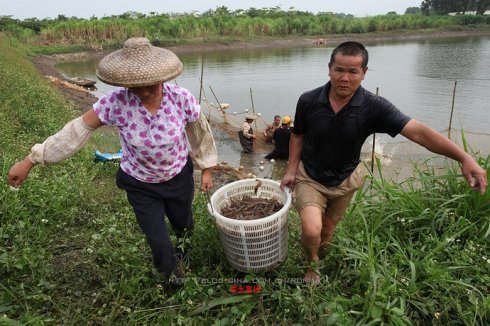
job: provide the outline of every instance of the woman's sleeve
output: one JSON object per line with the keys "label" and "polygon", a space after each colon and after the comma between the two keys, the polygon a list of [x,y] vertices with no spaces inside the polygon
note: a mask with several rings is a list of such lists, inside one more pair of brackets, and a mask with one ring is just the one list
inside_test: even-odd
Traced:
{"label": "woman's sleeve", "polygon": [[89,139],[94,129],[88,127],[81,116],[67,123],[59,132],[49,137],[41,144],[36,144],[31,148],[31,152],[28,156],[31,162],[41,164],[41,165],[59,162],[72,156],[78,152],[86,143]]}
{"label": "woman's sleeve", "polygon": [[186,134],[191,147],[191,155],[199,167],[199,168],[204,169],[216,166],[217,164],[217,151],[212,132],[209,124],[204,114],[200,114],[197,121],[186,124]]}

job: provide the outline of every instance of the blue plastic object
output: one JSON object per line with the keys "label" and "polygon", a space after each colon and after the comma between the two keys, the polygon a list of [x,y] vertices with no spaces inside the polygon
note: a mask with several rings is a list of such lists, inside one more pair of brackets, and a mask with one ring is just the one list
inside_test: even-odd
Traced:
{"label": "blue plastic object", "polygon": [[122,158],[122,150],[120,150],[116,153],[105,153],[101,152],[98,150],[96,150],[95,155],[95,161],[98,162],[104,162],[118,160]]}

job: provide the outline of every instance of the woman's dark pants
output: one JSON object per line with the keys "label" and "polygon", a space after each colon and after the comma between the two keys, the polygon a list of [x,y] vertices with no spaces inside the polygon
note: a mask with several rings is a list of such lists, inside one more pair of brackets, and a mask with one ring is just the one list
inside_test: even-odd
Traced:
{"label": "woman's dark pants", "polygon": [[176,233],[182,233],[193,228],[192,205],[194,191],[193,164],[191,158],[189,157],[187,163],[179,174],[170,180],[162,183],[146,183],[138,180],[127,174],[120,167],[117,174],[116,181],[118,187],[126,191],[128,200],[134,210],[138,224],[145,235],[151,250],[155,267],[158,271],[166,276],[170,276],[177,263],[177,258],[168,231],[164,217],[166,216],[171,224]]}

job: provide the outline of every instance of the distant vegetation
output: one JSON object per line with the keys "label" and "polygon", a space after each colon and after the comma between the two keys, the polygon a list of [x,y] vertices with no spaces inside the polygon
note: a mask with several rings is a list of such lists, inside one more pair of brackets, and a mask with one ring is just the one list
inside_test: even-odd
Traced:
{"label": "distant vegetation", "polygon": [[119,47],[128,37],[141,36],[149,38],[155,45],[167,45],[191,41],[207,42],[270,37],[274,38],[316,36],[332,34],[356,34],[395,31],[408,31],[428,29],[454,29],[472,26],[490,26],[490,16],[470,15],[444,16],[431,14],[439,14],[440,10],[432,1],[423,1],[431,3],[422,8],[412,7],[407,9],[405,15],[398,15],[393,12],[377,16],[358,18],[348,14],[337,14],[329,12],[314,14],[308,12],[293,10],[283,11],[279,7],[271,8],[229,11],[227,7],[222,6],[199,15],[194,13],[176,14],[167,14],[151,13],[147,15],[135,12],[128,12],[110,17],[84,19],[60,15],[54,19],[40,19],[33,18],[20,21],[8,16],[0,16],[0,31],[4,31],[23,42],[37,45],[58,46],[81,46],[87,49],[99,49],[103,47]]}
{"label": "distant vegetation", "polygon": [[464,15],[469,12],[473,12],[477,15],[483,15],[490,7],[490,0],[424,0],[421,4],[420,8],[422,12],[426,15],[434,14],[441,15],[445,15],[451,13],[456,13]]}

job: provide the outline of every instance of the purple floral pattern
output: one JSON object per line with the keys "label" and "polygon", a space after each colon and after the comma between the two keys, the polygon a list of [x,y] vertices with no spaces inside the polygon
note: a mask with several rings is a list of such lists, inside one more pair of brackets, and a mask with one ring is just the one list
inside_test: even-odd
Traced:
{"label": "purple floral pattern", "polygon": [[185,132],[186,123],[197,121],[200,113],[200,107],[195,98],[188,90],[176,85],[164,83],[163,88],[163,97],[160,108],[155,115],[151,115],[143,105],[139,98],[124,88],[119,88],[106,94],[94,104],[94,109],[101,122],[108,125],[114,125],[118,127],[123,154],[121,161],[121,167],[126,173],[143,182],[156,183],[167,181],[179,173],[186,164],[188,155],[187,138]]}

